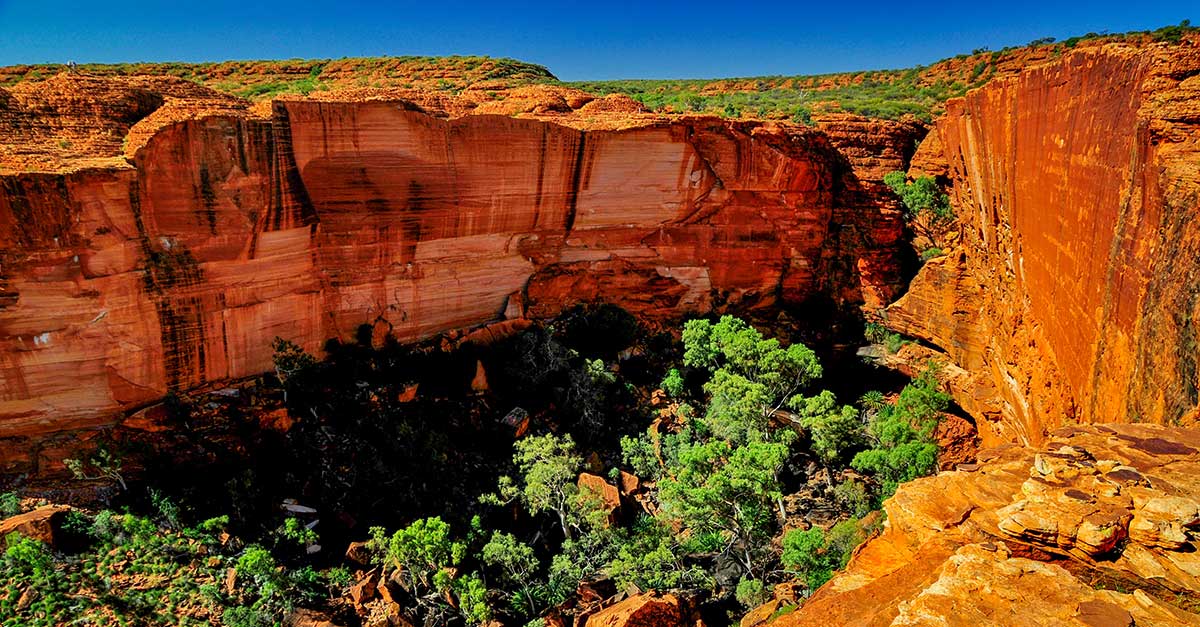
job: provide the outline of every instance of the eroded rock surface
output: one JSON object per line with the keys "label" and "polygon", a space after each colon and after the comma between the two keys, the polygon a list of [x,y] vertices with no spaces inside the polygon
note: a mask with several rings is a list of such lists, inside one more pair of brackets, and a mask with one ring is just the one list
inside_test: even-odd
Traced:
{"label": "eroded rock surface", "polygon": [[878,306],[893,299],[903,283],[896,255],[902,236],[901,215],[878,181],[884,171],[904,167],[922,127],[843,116],[829,121],[827,132],[788,125],[586,109],[592,101],[561,90],[526,94],[563,102],[518,116],[458,115],[452,97],[429,95],[419,103],[383,93],[329,94],[254,105],[177,80],[101,79],[67,75],[0,91],[0,372],[0,441],[9,442],[0,471],[29,473],[54,460],[39,447],[47,434],[111,425],[124,413],[180,389],[190,389],[271,369],[271,339],[280,335],[316,353],[328,337],[349,338],[364,322],[405,342],[506,318],[552,316],[575,303],[607,300],[644,316],[669,316],[741,306],[801,303],[819,295],[845,307]]}
{"label": "eroded rock surface", "polygon": [[1146,421],[1167,424],[1194,424],[1200,395],[1195,321],[1200,314],[1200,223],[1194,218],[1200,191],[1200,50],[1193,38],[1178,46],[1109,44],[1071,53],[991,83],[947,104],[947,112],[914,159],[913,174],[943,175],[950,181],[962,238],[952,254],[926,264],[903,299],[888,308],[888,323],[894,329],[936,345],[975,379],[961,396],[963,406],[977,416],[985,444],[1012,440],[1037,444],[1061,424]]}
{"label": "eroded rock surface", "polygon": [[793,613],[770,623],[779,627],[830,625],[1200,625],[1200,541],[1200,431],[1147,425],[1098,425],[1066,428],[1052,434],[1041,449],[1012,446],[981,450],[977,469],[949,472],[904,484],[884,506],[889,518],[882,534],[860,547],[846,568]]}

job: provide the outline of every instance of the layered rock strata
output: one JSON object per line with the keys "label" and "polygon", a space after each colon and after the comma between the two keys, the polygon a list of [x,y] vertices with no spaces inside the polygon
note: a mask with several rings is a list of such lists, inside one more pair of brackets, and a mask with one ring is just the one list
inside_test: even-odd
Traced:
{"label": "layered rock strata", "polygon": [[1200,191],[1200,45],[1189,39],[1182,44],[1136,47],[1114,44],[1089,49],[993,82],[947,104],[947,112],[914,159],[913,174],[939,174],[950,183],[962,238],[954,253],[925,265],[905,296],[886,311],[890,327],[938,347],[954,365],[970,372],[978,384],[963,397],[963,407],[974,406],[985,442],[1019,441],[1037,443],[1059,424],[1144,421],[1167,424],[1193,424],[1200,395],[1196,322],[1200,311],[1200,221],[1195,220]]}
{"label": "layered rock strata", "polygon": [[[895,259],[903,231],[899,213],[879,188],[880,172],[905,166],[921,126],[837,117],[826,132],[779,124],[574,111],[536,116],[465,115],[380,96],[288,100],[260,110],[223,96],[160,89],[144,81],[86,95],[74,92],[95,79],[63,76],[0,99],[6,146],[0,176],[0,439],[10,438],[8,471],[32,472],[39,462],[35,440],[11,440],[112,424],[122,413],[167,394],[270,370],[272,337],[284,337],[316,353],[328,337],[352,337],[359,324],[372,324],[405,341],[512,316],[547,317],[575,303],[607,300],[649,317],[805,301],[819,295],[849,307],[890,302],[902,283]],[[127,104],[112,111],[98,105],[114,100]],[[47,138],[72,136],[58,149]]]}
{"label": "layered rock strata", "polygon": [[1200,431],[1149,425],[1066,427],[1052,435],[1041,449],[1009,446],[979,451],[980,464],[903,484],[885,506],[888,521],[882,534],[860,547],[846,568],[795,611],[768,624],[775,627],[921,625],[1146,625],[1179,626],[1200,624],[1200,513]]}

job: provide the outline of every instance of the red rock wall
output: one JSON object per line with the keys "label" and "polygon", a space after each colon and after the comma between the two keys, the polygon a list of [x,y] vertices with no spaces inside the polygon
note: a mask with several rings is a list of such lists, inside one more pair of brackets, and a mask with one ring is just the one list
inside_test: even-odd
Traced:
{"label": "red rock wall", "polygon": [[612,301],[645,316],[671,316],[731,306],[800,302],[820,293],[848,305],[890,300],[899,288],[899,214],[878,192],[878,175],[861,163],[902,167],[917,126],[887,123],[856,133],[853,118],[828,133],[703,117],[645,123],[621,130],[579,130],[539,120],[483,115],[445,119],[401,102],[277,102],[267,119],[236,110],[199,114],[165,109],[134,128],[138,138],[124,162],[54,174],[0,173],[0,439],[9,438],[0,465],[12,473],[37,467],[38,437],[111,424],[125,411],[153,402],[170,390],[193,388],[270,369],[272,338],[285,337],[316,353],[327,337],[351,337],[361,323],[383,325],[404,341],[502,318],[512,294],[530,317],[549,316],[576,302]]}
{"label": "red rock wall", "polygon": [[[1001,410],[982,417],[985,443],[1012,439],[1037,443],[1054,427],[1069,422],[1150,422],[1172,424],[1194,420],[1199,385],[1195,321],[1200,312],[1200,223],[1195,218],[1200,189],[1200,83],[1200,49],[1187,45],[1140,48],[1112,45],[1071,54],[1054,63],[1028,69],[1015,78],[998,80],[951,103],[936,129],[961,224],[961,252],[922,269],[908,294],[888,310],[892,327],[940,346],[958,365],[982,375]],[[936,160],[923,153],[916,160],[924,171],[937,171]]]}

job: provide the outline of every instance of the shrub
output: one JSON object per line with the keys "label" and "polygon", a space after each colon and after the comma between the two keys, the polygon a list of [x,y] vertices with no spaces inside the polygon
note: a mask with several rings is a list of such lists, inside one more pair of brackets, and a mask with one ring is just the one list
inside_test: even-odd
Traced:
{"label": "shrub", "polygon": [[863,517],[873,509],[873,503],[866,486],[862,482],[851,479],[847,479],[836,485],[833,490],[834,497],[840,505],[854,517],[859,518]]}
{"label": "shrub", "polygon": [[15,516],[21,513],[21,505],[19,495],[14,490],[0,494],[0,518]]}
{"label": "shrub", "polygon": [[900,198],[910,217],[929,215],[936,221],[948,221],[955,217],[947,195],[941,191],[933,177],[924,176],[920,177],[909,183],[904,172],[894,171],[884,176],[884,183],[890,187]]}
{"label": "shrub", "polygon": [[949,407],[950,397],[939,390],[935,367],[930,366],[902,390],[895,403],[882,407],[871,419],[866,432],[873,441],[873,447],[857,454],[850,464],[857,470],[876,474],[882,485],[882,497],[890,496],[899,483],[930,474],[936,469],[938,449],[933,437],[942,412]]}
{"label": "shrub", "polygon": [[753,608],[767,602],[771,597],[771,592],[766,588],[761,580],[742,578],[738,583],[736,588],[735,595],[736,600],[746,608]]}
{"label": "shrub", "polygon": [[831,578],[834,571],[843,568],[848,561],[853,550],[865,538],[855,518],[835,524],[828,532],[816,527],[804,531],[793,530],[784,535],[782,542],[783,548],[781,560],[785,567],[799,574],[804,580],[810,591],[814,591]]}

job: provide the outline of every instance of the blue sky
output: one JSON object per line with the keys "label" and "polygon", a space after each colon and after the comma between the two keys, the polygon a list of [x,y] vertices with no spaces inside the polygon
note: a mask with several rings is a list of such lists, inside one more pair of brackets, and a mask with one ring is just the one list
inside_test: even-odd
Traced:
{"label": "blue sky", "polygon": [[801,74],[920,65],[980,47],[1000,48],[1047,36],[1062,38],[1087,32],[1145,30],[1188,19],[1200,23],[1200,3],[1179,1],[1011,2],[780,2],[741,0],[677,2],[565,1],[419,2],[309,1],[263,3],[224,0],[156,2],[108,0],[99,2],[0,0],[0,65],[39,62],[187,61],[425,54],[477,54],[511,57],[547,65],[560,79],[666,78]]}

